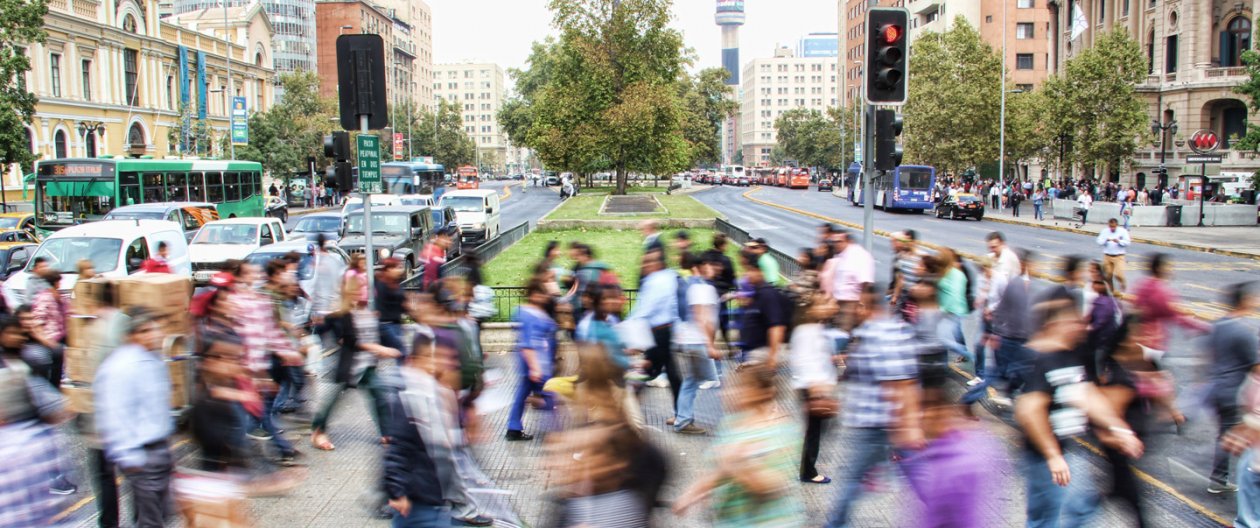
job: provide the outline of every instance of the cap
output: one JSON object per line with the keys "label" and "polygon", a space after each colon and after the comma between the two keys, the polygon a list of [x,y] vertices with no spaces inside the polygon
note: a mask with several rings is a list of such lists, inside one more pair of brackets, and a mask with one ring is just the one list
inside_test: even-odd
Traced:
{"label": "cap", "polygon": [[213,287],[220,288],[224,288],[232,286],[235,281],[235,276],[227,272],[219,272],[212,276],[209,284]]}

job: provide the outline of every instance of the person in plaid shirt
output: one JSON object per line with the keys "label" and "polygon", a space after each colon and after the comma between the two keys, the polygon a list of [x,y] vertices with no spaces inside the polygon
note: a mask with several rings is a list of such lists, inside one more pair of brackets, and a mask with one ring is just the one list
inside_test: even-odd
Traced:
{"label": "person in plaid shirt", "polygon": [[857,450],[846,458],[851,462],[841,470],[840,480],[842,484],[836,504],[829,516],[827,527],[835,528],[848,526],[851,508],[863,489],[862,479],[879,464],[888,460],[893,449],[921,449],[924,444],[924,436],[919,424],[916,345],[913,328],[888,314],[874,285],[865,284],[856,313],[858,325],[853,332],[846,363],[847,390],[841,417],[845,432],[843,444]]}
{"label": "person in plaid shirt", "polygon": [[246,262],[241,264],[235,283],[236,287],[231,300],[236,303],[236,329],[242,340],[245,350],[245,366],[254,379],[254,387],[259,393],[264,404],[261,416],[251,415],[251,425],[255,427],[248,434],[255,439],[271,440],[281,454],[281,462],[286,464],[303,455],[286,439],[280,434],[272,419],[273,407],[277,390],[271,371],[275,354],[290,358],[297,355],[280,327],[270,298],[252,287],[263,277],[259,265]]}

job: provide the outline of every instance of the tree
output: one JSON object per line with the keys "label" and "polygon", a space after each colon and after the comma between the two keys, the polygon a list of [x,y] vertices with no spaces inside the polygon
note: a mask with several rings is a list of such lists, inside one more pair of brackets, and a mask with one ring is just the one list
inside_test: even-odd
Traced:
{"label": "tree", "polygon": [[[1242,53],[1241,59],[1248,76],[1248,80],[1236,87],[1234,91],[1246,97],[1249,101],[1249,109],[1253,112],[1260,112],[1260,53],[1255,50],[1248,50]],[[1245,135],[1232,143],[1232,147],[1239,150],[1260,151],[1260,126],[1248,121]],[[1253,187],[1260,189],[1260,177],[1253,177]],[[1259,38],[1260,33],[1256,33]]]}
{"label": "tree", "polygon": [[829,111],[826,115],[816,110],[798,108],[783,112],[776,121],[778,147],[786,159],[795,160],[800,167],[816,167],[835,168],[842,165],[845,149],[841,144],[840,129],[844,121],[837,122],[837,118],[845,114]]}
{"label": "tree", "polygon": [[24,124],[32,122],[37,98],[27,90],[25,79],[32,66],[22,46],[44,42],[46,34],[43,28],[43,19],[48,9],[44,0],[0,0],[0,78],[6,81],[0,85],[0,159],[6,164],[18,164],[23,167],[29,167],[35,159]]}
{"label": "tree", "polygon": [[1045,117],[1054,120],[1050,129],[1065,131],[1069,134],[1072,148],[1065,155],[1066,160],[1104,171],[1118,171],[1135,152],[1140,140],[1144,142],[1151,138],[1148,126],[1147,105],[1135,88],[1147,75],[1146,59],[1138,43],[1121,29],[1097,34],[1093,45],[1066,62],[1061,82],[1047,83],[1047,88],[1054,89],[1053,104]]}
{"label": "tree", "polygon": [[[523,144],[531,147],[548,167],[582,173],[607,168],[615,169],[618,194],[624,193],[629,171],[667,173],[685,168],[694,158],[682,125],[687,117],[677,84],[683,73],[682,35],[669,27],[671,0],[550,0],[554,26],[562,33],[558,43],[537,45],[531,58],[531,73],[521,94],[528,113],[515,116],[528,125]],[[525,112],[519,106],[513,112]]]}
{"label": "tree", "polygon": [[738,110],[738,104],[730,98],[732,91],[731,87],[725,84],[728,74],[724,68],[709,68],[681,80],[682,90],[680,96],[683,103],[684,115],[682,126],[682,132],[691,148],[691,158],[688,166],[718,163],[721,152],[721,124]]}
{"label": "tree", "polygon": [[920,36],[910,57],[910,71],[907,103],[904,110],[906,159],[915,163],[935,166],[939,172],[958,172],[998,159],[1001,76],[1001,58],[962,17],[958,17],[951,28],[943,33],[929,32]]}
{"label": "tree", "polygon": [[301,71],[282,74],[279,80],[284,92],[283,98],[265,112],[255,112],[249,116],[250,142],[246,145],[238,146],[236,150],[237,158],[259,162],[265,170],[278,177],[306,168],[308,157],[315,157],[317,166],[326,166],[327,162],[323,156],[323,137],[332,131],[336,124],[335,104],[332,99],[319,96],[319,77],[313,72]]}
{"label": "tree", "polygon": [[434,158],[435,163],[443,165],[449,173],[461,165],[473,165],[476,160],[475,144],[472,138],[465,132],[459,105],[453,101],[439,100],[439,110],[437,116],[437,129],[435,133],[435,117],[433,113],[424,113],[413,137],[413,151],[420,155],[428,155]]}

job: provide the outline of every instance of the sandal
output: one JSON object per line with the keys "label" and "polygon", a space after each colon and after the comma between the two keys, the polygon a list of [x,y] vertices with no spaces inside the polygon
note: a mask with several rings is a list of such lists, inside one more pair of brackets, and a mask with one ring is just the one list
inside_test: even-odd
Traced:
{"label": "sandal", "polygon": [[811,479],[801,479],[801,482],[805,483],[814,484],[828,484],[833,481],[828,477],[824,476],[820,474]]}
{"label": "sandal", "polygon": [[311,441],[313,447],[323,451],[331,451],[335,450],[335,447],[327,437],[326,433],[320,432],[316,432],[312,434]]}

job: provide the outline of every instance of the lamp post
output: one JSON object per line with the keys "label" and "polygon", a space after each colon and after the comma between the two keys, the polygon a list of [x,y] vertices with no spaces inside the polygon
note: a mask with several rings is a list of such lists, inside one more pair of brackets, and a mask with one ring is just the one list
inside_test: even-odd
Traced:
{"label": "lamp post", "polygon": [[234,81],[232,75],[231,61],[232,45],[232,38],[228,20],[228,0],[223,0],[224,32],[224,37],[226,45],[226,50],[225,61],[228,80],[227,92],[224,97],[227,101],[229,125],[227,133],[230,156],[230,160],[235,160],[235,155],[234,142],[232,137],[232,131],[234,100]]}
{"label": "lamp post", "polygon": [[1154,119],[1151,124],[1151,130],[1153,135],[1158,136],[1160,148],[1160,161],[1158,182],[1160,187],[1167,187],[1167,176],[1166,161],[1168,132],[1175,136],[1178,129],[1178,123],[1174,120],[1163,122]]}

